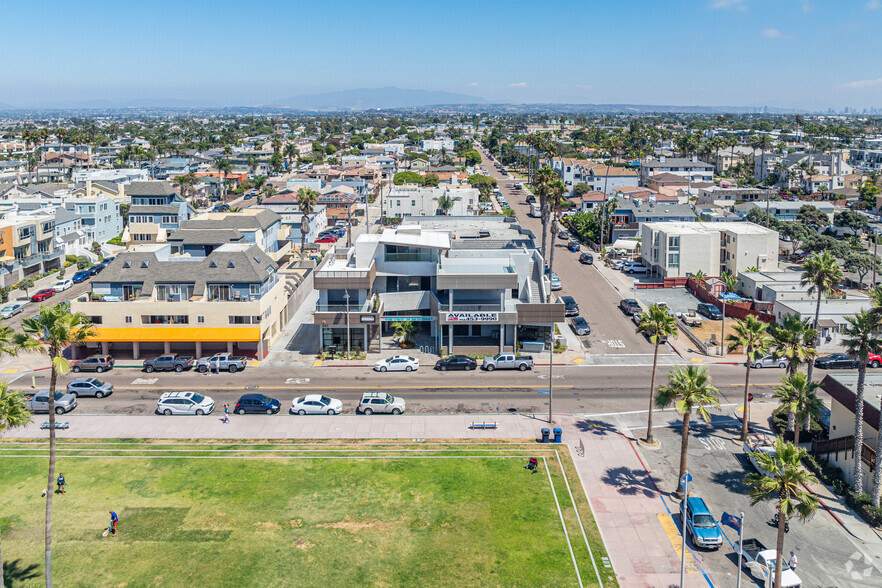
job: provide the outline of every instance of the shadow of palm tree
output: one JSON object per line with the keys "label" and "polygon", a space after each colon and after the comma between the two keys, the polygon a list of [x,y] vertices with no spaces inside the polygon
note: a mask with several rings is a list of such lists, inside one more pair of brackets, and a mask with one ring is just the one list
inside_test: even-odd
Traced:
{"label": "shadow of palm tree", "polygon": [[605,436],[611,434],[617,434],[618,430],[616,427],[606,422],[594,420],[581,420],[576,423],[577,429],[581,432],[585,432],[600,436]]}
{"label": "shadow of palm tree", "polygon": [[722,471],[712,473],[712,479],[715,484],[722,485],[731,492],[741,494],[745,494],[746,488],[743,481],[746,474],[745,471]]}
{"label": "shadow of palm tree", "polygon": [[623,467],[608,468],[601,479],[604,484],[615,487],[620,494],[632,496],[642,493],[645,497],[655,497],[657,494],[650,476],[643,470]]}
{"label": "shadow of palm tree", "polygon": [[15,585],[20,585],[31,579],[38,577],[40,575],[38,571],[39,567],[37,564],[31,564],[27,566],[23,566],[21,559],[9,561],[3,561],[3,570],[4,588],[11,588]]}

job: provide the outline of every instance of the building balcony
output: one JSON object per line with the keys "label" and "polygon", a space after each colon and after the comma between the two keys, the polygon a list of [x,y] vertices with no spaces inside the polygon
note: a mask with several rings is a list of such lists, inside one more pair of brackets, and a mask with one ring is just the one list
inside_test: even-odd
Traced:
{"label": "building balcony", "polygon": [[316,271],[314,279],[314,288],[318,290],[346,289],[355,290],[371,290],[376,276],[376,265],[373,260],[367,268],[355,268],[349,267],[343,262],[334,260]]}

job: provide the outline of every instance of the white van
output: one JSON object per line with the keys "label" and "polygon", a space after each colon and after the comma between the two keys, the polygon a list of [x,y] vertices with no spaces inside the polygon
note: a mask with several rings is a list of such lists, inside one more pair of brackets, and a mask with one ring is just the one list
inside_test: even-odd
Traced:
{"label": "white van", "polygon": [[542,217],[541,216],[541,206],[538,204],[532,204],[529,212],[529,216],[536,218]]}

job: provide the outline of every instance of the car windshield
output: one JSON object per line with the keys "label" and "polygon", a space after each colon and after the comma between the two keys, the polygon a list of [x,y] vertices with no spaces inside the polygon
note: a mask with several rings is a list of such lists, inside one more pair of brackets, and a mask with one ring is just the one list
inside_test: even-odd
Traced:
{"label": "car windshield", "polygon": [[271,401],[272,400],[268,397],[264,395],[263,395],[259,397],[260,402],[263,404],[269,404]]}
{"label": "car windshield", "polygon": [[328,405],[331,403],[331,399],[327,397],[323,396],[320,399],[323,404]]}
{"label": "car windshield", "polygon": [[100,380],[92,378],[93,379],[85,380],[89,383],[95,386],[103,386],[104,382]]}
{"label": "car windshield", "polygon": [[7,306],[2,308],[2,311],[10,311],[14,309],[16,307],[12,306]]}
{"label": "car windshield", "polygon": [[711,515],[707,514],[699,514],[694,516],[693,521],[693,526],[700,528],[710,528],[715,527],[716,523],[714,519]]}
{"label": "car windshield", "polygon": [[201,404],[204,400],[204,396],[200,394],[196,393],[191,398],[193,402],[197,404]]}

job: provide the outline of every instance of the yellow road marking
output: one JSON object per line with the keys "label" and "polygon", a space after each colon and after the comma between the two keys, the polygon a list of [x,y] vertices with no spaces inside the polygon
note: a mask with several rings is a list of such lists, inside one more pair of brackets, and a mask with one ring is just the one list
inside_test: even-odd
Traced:
{"label": "yellow road marking", "polygon": [[262,364],[261,363],[260,361],[254,361],[250,363],[251,368],[252,367],[258,367]]}
{"label": "yellow road marking", "polygon": [[10,368],[12,369],[8,369],[4,370],[5,375],[6,374],[10,374],[15,373],[19,371],[18,369]]}
{"label": "yellow road marking", "polygon": [[741,406],[736,409],[736,412],[742,413],[744,412],[744,408],[745,407]]}
{"label": "yellow road marking", "polygon": [[[682,545],[681,535],[671,516],[667,514],[658,513],[658,519],[676,552],[680,552]],[[686,564],[685,568],[687,573],[698,573],[698,567],[691,553],[687,550],[686,555]]]}
{"label": "yellow road marking", "polygon": [[313,363],[313,367],[318,367],[322,365],[322,360],[318,360]]}
{"label": "yellow road marking", "polygon": [[690,358],[691,361],[697,363],[703,363],[703,359],[697,358]]}
{"label": "yellow road marking", "polygon": [[578,364],[580,364],[584,362],[584,359],[580,358],[578,358],[573,360],[573,363]]}
{"label": "yellow road marking", "polygon": [[[177,388],[158,385],[154,386],[138,386],[116,387],[117,390],[155,390],[159,389],[166,390],[252,390],[256,389],[267,390],[373,390],[380,388],[385,389],[408,390],[466,389],[546,389],[541,386],[484,385],[459,385],[455,386],[445,385],[419,386],[391,386],[383,384],[378,384],[374,386],[327,386],[305,385],[277,386],[235,386],[231,387],[217,386],[186,386]],[[553,389],[573,389],[575,385],[555,385]]]}

